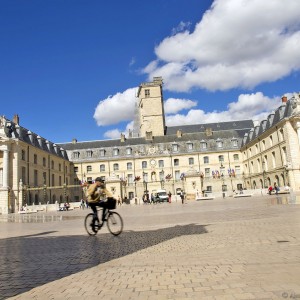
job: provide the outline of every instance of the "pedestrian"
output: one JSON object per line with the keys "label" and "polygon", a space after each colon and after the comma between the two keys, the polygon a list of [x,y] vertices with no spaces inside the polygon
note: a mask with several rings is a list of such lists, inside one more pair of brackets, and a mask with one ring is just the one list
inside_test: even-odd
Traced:
{"label": "pedestrian", "polygon": [[275,194],[278,195],[279,188],[278,187],[276,182],[274,182],[274,186]]}
{"label": "pedestrian", "polygon": [[137,197],[135,197],[135,205],[139,204],[137,202]]}
{"label": "pedestrian", "polygon": [[85,208],[85,203],[83,199],[81,199],[81,203],[80,208],[83,209]]}
{"label": "pedestrian", "polygon": [[117,201],[118,205],[122,206],[121,205],[121,200],[120,196],[118,196]]}
{"label": "pedestrian", "polygon": [[154,205],[154,196],[152,192],[151,195],[151,200],[150,204],[153,203]]}
{"label": "pedestrian", "polygon": [[181,191],[180,196],[182,203],[183,205],[184,203],[184,193],[185,192]]}
{"label": "pedestrian", "polygon": [[168,194],[169,199],[168,200],[170,204],[171,202],[172,192],[171,194],[170,190]]}
{"label": "pedestrian", "polygon": [[268,191],[269,195],[271,195],[273,189],[272,186],[269,186]]}

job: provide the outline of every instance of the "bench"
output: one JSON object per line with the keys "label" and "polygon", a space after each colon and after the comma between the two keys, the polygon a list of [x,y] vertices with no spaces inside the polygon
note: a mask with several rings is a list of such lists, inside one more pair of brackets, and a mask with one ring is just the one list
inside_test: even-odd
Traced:
{"label": "bench", "polygon": [[233,196],[234,198],[245,197],[250,197],[254,195],[252,194],[234,194]]}
{"label": "bench", "polygon": [[195,200],[197,201],[204,200],[212,200],[216,198],[213,196],[205,196],[203,197],[199,197]]}
{"label": "bench", "polygon": [[26,214],[37,213],[37,210],[23,210],[25,211],[20,211],[17,213],[22,214]]}

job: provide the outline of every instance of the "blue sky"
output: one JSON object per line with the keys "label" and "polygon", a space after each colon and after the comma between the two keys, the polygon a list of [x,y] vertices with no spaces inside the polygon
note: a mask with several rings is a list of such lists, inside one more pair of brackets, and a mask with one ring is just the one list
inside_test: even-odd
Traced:
{"label": "blue sky", "polygon": [[280,98],[284,93],[291,97],[293,93],[299,92],[300,46],[300,2],[296,0],[218,0],[214,1],[198,0],[156,0],[152,1],[130,0],[95,1],[91,0],[0,0],[0,114],[12,119],[14,114],[20,114],[20,125],[56,143],[70,141],[74,138],[81,141],[119,138],[121,131],[126,133],[132,124],[136,89],[140,83],[152,80],[153,76],[162,76],[164,80],[164,94],[167,126],[174,125],[247,119],[261,120],[280,105]]}

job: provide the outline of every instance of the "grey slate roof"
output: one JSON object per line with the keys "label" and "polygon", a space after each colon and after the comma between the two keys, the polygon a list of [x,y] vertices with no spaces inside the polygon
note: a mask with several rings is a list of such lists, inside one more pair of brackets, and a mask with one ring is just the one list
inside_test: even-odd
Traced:
{"label": "grey slate roof", "polygon": [[[88,141],[72,143],[73,142],[68,143],[58,144],[63,148],[69,152],[73,151],[103,149],[109,151],[114,148],[123,148],[130,147],[135,148],[139,146],[157,144],[168,144],[177,143],[181,145],[182,151],[186,151],[186,144],[190,142],[194,143],[199,151],[201,141],[205,141],[208,145],[207,150],[213,151],[217,150],[215,141],[218,139],[222,140],[224,145],[222,149],[224,150],[228,149],[232,149],[232,139],[236,139],[238,143],[237,150],[241,147],[242,139],[253,125],[253,121],[249,120],[243,120],[245,121],[224,122],[208,124],[203,124],[191,125],[168,127],[166,136],[156,136],[151,140],[147,140],[144,138],[129,138],[122,142],[121,139],[108,140]],[[212,136],[207,136],[205,132],[206,128],[212,128]],[[181,137],[177,136],[177,130],[181,129],[182,135]],[[108,157],[112,155],[108,153]]]}
{"label": "grey slate roof", "polygon": [[261,135],[266,131],[274,126],[279,123],[282,119],[290,117],[292,114],[292,103],[293,99],[290,99],[290,100],[285,103],[287,104],[283,104],[275,110],[275,112],[270,114],[266,120],[262,120],[259,125],[256,126],[250,129],[245,135],[243,139],[242,146],[242,147],[254,140]]}
{"label": "grey slate roof", "polygon": [[57,156],[68,160],[67,154],[65,150],[60,148],[62,147],[52,142],[45,139],[25,128],[15,124],[10,120],[5,118],[6,121],[4,130],[7,137],[11,138],[15,138],[28,144],[38,148],[42,150]]}

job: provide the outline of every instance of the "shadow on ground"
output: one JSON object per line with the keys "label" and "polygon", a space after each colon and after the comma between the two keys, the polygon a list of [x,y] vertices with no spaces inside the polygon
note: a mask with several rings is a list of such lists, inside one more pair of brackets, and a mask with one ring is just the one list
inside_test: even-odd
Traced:
{"label": "shadow on ground", "polygon": [[4,239],[0,240],[0,299],[5,299],[12,296],[18,295],[38,286],[42,285],[111,260],[122,257],[135,252],[158,244],[174,238],[186,235],[196,235],[206,233],[205,225],[188,224],[190,225],[177,226],[150,231],[135,231],[123,232],[120,236],[115,237],[110,234],[101,234],[95,237],[85,236],[46,236],[52,231],[27,236]]}

